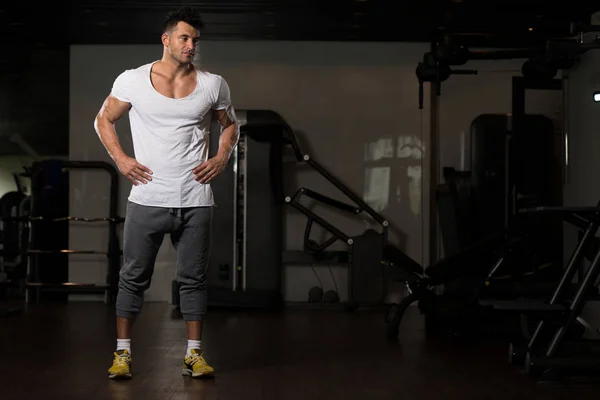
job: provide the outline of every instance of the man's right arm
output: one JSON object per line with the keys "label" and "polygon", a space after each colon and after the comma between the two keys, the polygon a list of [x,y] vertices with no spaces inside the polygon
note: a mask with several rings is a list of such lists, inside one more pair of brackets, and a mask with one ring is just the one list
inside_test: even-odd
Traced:
{"label": "man's right arm", "polygon": [[129,103],[121,101],[110,95],[109,95],[104,102],[94,121],[94,128],[106,150],[117,166],[122,174],[128,178],[135,186],[141,183],[145,184],[152,179],[151,176],[152,172],[146,167],[138,163],[135,159],[128,156],[121,147],[115,127],[116,122],[132,107]]}
{"label": "man's right arm", "polygon": [[130,108],[131,104],[118,100],[112,96],[108,96],[102,105],[100,110],[95,119],[94,124],[95,129],[102,143],[106,149],[110,157],[116,162],[126,156],[120,144],[116,133],[115,126],[116,121],[120,119]]}

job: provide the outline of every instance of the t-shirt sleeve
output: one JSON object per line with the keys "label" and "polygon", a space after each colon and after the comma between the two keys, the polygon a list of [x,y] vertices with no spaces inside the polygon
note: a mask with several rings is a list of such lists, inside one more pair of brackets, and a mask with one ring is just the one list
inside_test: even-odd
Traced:
{"label": "t-shirt sleeve", "polygon": [[129,91],[131,84],[129,77],[129,71],[125,71],[119,75],[115,80],[112,87],[111,95],[121,101],[130,103],[131,101],[130,95]]}
{"label": "t-shirt sleeve", "polygon": [[224,78],[220,77],[219,80],[220,81],[218,91],[218,95],[214,105],[213,104],[213,109],[218,110],[222,110],[227,108],[232,105],[231,98],[230,89],[228,84]]}

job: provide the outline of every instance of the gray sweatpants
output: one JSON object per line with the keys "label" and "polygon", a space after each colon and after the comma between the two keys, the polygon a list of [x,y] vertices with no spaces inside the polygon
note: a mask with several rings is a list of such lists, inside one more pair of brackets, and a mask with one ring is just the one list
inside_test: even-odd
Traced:
{"label": "gray sweatpants", "polygon": [[170,234],[171,241],[177,252],[177,279],[180,285],[180,310],[185,321],[202,320],[207,308],[207,272],[210,250],[210,234],[212,218],[212,207],[174,208],[150,207],[128,202],[124,225],[123,252],[123,264],[120,272],[116,308],[117,316],[128,318],[135,318],[142,308],[145,292],[150,286],[157,254],[166,234]]}

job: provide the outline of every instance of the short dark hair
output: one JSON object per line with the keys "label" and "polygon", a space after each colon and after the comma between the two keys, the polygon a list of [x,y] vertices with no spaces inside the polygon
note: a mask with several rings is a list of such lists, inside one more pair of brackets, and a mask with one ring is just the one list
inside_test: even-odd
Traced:
{"label": "short dark hair", "polygon": [[184,22],[192,26],[201,32],[204,28],[204,24],[199,14],[195,10],[190,7],[183,7],[179,9],[168,13],[165,19],[163,27],[163,32],[168,32],[175,28],[179,22]]}

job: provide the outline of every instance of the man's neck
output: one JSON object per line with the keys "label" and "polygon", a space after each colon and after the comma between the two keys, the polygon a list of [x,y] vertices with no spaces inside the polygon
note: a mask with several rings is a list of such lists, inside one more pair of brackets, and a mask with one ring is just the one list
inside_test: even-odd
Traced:
{"label": "man's neck", "polygon": [[181,64],[173,60],[166,57],[163,57],[160,62],[161,66],[160,66],[163,73],[168,76],[174,79],[182,77],[194,70],[193,64]]}

